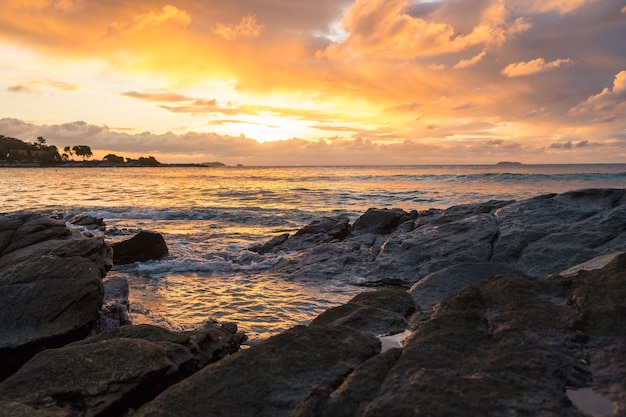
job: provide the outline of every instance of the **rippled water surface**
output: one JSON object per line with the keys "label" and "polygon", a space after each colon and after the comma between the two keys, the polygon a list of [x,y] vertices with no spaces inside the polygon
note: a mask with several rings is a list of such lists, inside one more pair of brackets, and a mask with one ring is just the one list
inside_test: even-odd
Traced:
{"label": "rippled water surface", "polygon": [[276,255],[261,256],[246,249],[253,244],[262,242],[280,233],[292,232],[320,216],[344,216],[352,221],[370,207],[414,209],[440,208],[495,199],[506,200],[527,198],[546,193],[558,193],[576,189],[600,187],[624,188],[626,184],[626,165],[542,165],[490,166],[329,167],[260,168],[256,167],[66,168],[0,168],[0,213],[27,210],[60,215],[82,213],[102,217],[108,226],[105,238],[111,241],[125,238],[142,229],[162,232],[170,249],[170,255],[164,260],[117,267],[110,274],[128,276],[132,287],[131,295],[136,320],[158,322],[177,328],[190,328],[209,318],[236,322],[256,340],[299,323],[306,323],[321,311],[344,302],[362,289],[336,282],[293,282],[287,277],[268,275],[267,267],[278,261]]}

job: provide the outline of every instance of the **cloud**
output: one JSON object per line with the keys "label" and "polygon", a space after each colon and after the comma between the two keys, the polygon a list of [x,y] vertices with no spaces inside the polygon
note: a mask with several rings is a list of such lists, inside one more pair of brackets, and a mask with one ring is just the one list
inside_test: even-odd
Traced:
{"label": "cloud", "polygon": [[120,94],[123,96],[134,98],[150,102],[179,102],[193,100],[195,100],[191,98],[180,94],[168,92],[162,92],[152,93],[132,91],[128,91]]}
{"label": "cloud", "polygon": [[482,60],[485,56],[486,55],[486,51],[482,51],[482,52],[469,59],[459,61],[458,63],[454,65],[453,69],[461,69],[471,67],[475,65]]}
{"label": "cloud", "polygon": [[547,63],[543,58],[539,58],[526,62],[519,62],[510,64],[501,71],[501,74],[510,77],[517,77],[531,75],[551,70],[564,66],[573,64],[573,60],[569,59],[558,59]]}
{"label": "cloud", "polygon": [[43,90],[55,90],[69,92],[77,91],[79,89],[76,85],[66,82],[48,79],[43,79],[45,80],[28,81],[18,83],[7,87],[7,91],[13,93],[35,93],[40,92]]}
{"label": "cloud", "polygon": [[510,37],[528,30],[531,26],[522,18],[507,20],[506,12],[498,2],[482,13],[482,19],[467,33],[461,34],[453,24],[412,16],[407,13],[409,6],[409,0],[357,0],[344,16],[342,23],[349,34],[343,42],[330,45],[319,55],[333,59],[356,57],[365,57],[381,59],[404,59],[453,53],[481,45],[485,47],[502,45]]}
{"label": "cloud", "polygon": [[184,28],[190,24],[191,20],[191,16],[185,11],[171,5],[166,5],[159,11],[152,11],[136,15],[126,21],[111,23],[108,27],[109,34],[121,34],[129,36],[147,29],[159,27],[166,24],[172,24]]}
{"label": "cloud", "polygon": [[611,122],[615,120],[619,117],[623,119],[626,118],[626,70],[618,73],[615,77],[612,87],[606,87],[599,93],[588,98],[571,109],[568,114],[573,117],[585,117],[589,116],[593,117],[595,121],[604,122]]}
{"label": "cloud", "polygon": [[240,23],[236,25],[226,25],[218,22],[213,29],[213,32],[217,35],[227,40],[234,40],[246,37],[258,37],[261,33],[263,26],[257,22],[255,14],[249,14],[241,19]]}

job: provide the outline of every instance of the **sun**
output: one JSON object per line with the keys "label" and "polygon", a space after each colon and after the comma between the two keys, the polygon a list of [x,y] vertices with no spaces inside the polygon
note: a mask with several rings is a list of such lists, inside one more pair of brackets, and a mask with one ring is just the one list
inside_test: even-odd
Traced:
{"label": "sun", "polygon": [[303,139],[308,138],[312,133],[308,122],[304,120],[290,117],[285,117],[269,114],[262,115],[246,116],[240,120],[229,123],[229,130],[232,132],[237,131],[249,138],[254,139],[260,142],[267,142],[284,140],[296,138]]}

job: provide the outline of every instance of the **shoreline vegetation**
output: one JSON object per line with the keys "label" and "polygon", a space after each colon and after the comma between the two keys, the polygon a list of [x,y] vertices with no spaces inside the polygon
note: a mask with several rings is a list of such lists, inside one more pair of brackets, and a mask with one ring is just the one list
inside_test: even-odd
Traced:
{"label": "shoreline vegetation", "polygon": [[[163,164],[151,156],[134,159],[108,153],[102,160],[89,160],[93,155],[91,148],[86,145],[65,146],[62,153],[56,145],[47,145],[47,140],[40,136],[36,142],[28,142],[15,138],[5,136],[0,134],[0,167],[22,167],[26,168],[41,167],[222,167],[227,166],[220,162],[186,163]],[[82,161],[74,161],[74,156],[82,158]]]}

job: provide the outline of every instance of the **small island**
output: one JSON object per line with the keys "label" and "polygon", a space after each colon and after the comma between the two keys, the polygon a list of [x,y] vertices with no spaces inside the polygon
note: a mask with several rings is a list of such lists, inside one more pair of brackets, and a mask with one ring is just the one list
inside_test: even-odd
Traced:
{"label": "small island", "polygon": [[505,167],[519,166],[524,165],[520,162],[510,161],[502,161],[495,164],[496,166]]}

